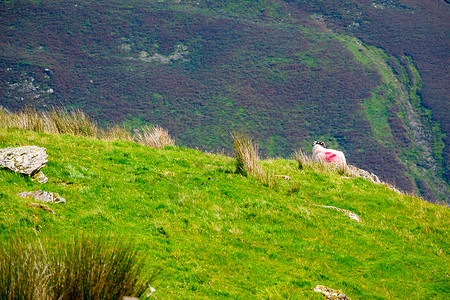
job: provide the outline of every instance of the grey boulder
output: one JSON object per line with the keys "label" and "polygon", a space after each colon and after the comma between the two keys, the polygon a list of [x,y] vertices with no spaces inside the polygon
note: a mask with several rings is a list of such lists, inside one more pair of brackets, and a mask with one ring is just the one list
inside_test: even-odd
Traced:
{"label": "grey boulder", "polygon": [[0,167],[7,168],[15,172],[18,172],[26,175],[31,176],[39,171],[46,164],[48,155],[45,148],[34,146],[23,146],[21,147],[0,149]]}

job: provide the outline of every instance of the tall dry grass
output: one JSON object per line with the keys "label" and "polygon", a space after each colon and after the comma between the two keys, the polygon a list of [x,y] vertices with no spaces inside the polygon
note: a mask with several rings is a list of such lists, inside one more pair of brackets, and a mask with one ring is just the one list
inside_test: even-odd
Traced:
{"label": "tall dry grass", "polygon": [[33,108],[26,107],[21,111],[13,113],[0,106],[0,126],[7,127],[15,127],[39,132],[43,132],[53,134],[70,134],[98,138],[99,128],[96,123],[81,110],[73,110],[69,111],[63,108],[54,108],[49,111],[38,111]]}
{"label": "tall dry grass", "polygon": [[64,108],[54,108],[48,112],[41,112],[41,115],[48,116],[49,121],[56,129],[56,133],[61,133],[82,136],[98,138],[99,133],[99,129],[96,123],[82,111],[78,109],[69,111]]}
{"label": "tall dry grass", "polygon": [[105,140],[120,140],[133,141],[152,148],[160,148],[175,145],[173,138],[169,135],[168,131],[159,126],[145,126],[135,130],[133,135],[123,127],[117,125],[108,127],[106,129],[99,127],[95,121],[94,121],[81,110],[68,110],[64,108],[54,108],[49,111],[37,111],[36,109],[27,107],[21,111],[13,113],[0,106],[0,126],[5,127],[15,127],[28,130],[53,134],[68,134],[88,137]]}
{"label": "tall dry grass", "polygon": [[162,147],[175,145],[175,143],[171,136],[169,135],[168,131],[163,128],[159,126],[144,126],[134,132],[134,140],[138,143],[153,148],[162,148]]}
{"label": "tall dry grass", "polygon": [[130,245],[119,242],[111,243],[99,238],[94,240],[86,238],[80,238],[64,244],[56,245],[51,245],[47,242],[35,241],[26,241],[20,238],[0,246],[0,299],[116,299],[120,299],[124,296],[142,296],[149,286],[140,275],[144,270],[144,260],[140,258],[137,250]]}
{"label": "tall dry grass", "polygon": [[259,153],[257,144],[246,134],[238,132],[233,132],[232,135],[234,146],[234,153],[236,160],[236,172],[246,176],[250,175],[256,178],[265,184],[271,185],[275,182],[272,177],[265,171],[260,163]]}

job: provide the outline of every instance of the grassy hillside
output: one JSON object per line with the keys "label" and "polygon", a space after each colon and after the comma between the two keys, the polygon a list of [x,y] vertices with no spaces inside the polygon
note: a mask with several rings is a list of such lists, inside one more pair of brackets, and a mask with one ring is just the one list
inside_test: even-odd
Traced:
{"label": "grassy hillside", "polygon": [[[167,128],[181,145],[214,151],[220,149],[230,152],[232,148],[228,133],[234,130],[244,130],[259,140],[262,155],[287,157],[299,147],[309,148],[312,141],[322,139],[332,146],[344,150],[352,163],[369,170],[407,191],[419,193],[429,201],[448,200],[448,185],[443,180],[446,171],[442,139],[445,132],[429,110],[422,109],[422,70],[413,52],[381,51],[384,46],[374,42],[379,48],[364,45],[364,49],[357,49],[337,36],[335,32],[357,35],[366,42],[367,38],[346,27],[362,12],[362,20],[377,24],[370,1],[365,1],[359,6],[351,1],[304,1],[130,1],[110,0],[101,2],[86,0],[76,4],[61,0],[46,0],[40,1],[14,0],[2,2],[0,6],[0,59],[0,105],[18,111],[28,104],[44,110],[54,105],[82,109],[105,126],[116,123],[132,128],[148,124],[160,124]],[[414,103],[419,115],[411,119],[395,101],[398,96]],[[369,63],[360,60],[358,54],[366,48],[370,54],[379,51],[384,55],[371,56]],[[426,138],[415,139],[417,130],[409,125],[418,123]],[[400,83],[393,88],[391,84],[395,79]],[[430,81],[427,76],[423,81],[428,87]],[[404,94],[398,92],[412,87]],[[388,70],[380,68],[383,63]]]}
{"label": "grassy hillside", "polygon": [[[78,235],[130,239],[148,259],[149,274],[159,268],[161,272],[152,285],[156,290],[152,297],[164,299],[187,298],[281,298],[324,299],[312,289],[319,284],[341,290],[352,299],[445,299],[449,298],[448,281],[450,267],[448,233],[450,214],[448,208],[431,204],[417,198],[400,194],[382,185],[377,185],[360,178],[349,178],[334,172],[319,172],[306,167],[300,170],[295,160],[278,159],[261,161],[266,173],[291,176],[290,182],[281,178],[269,186],[251,176],[245,177],[235,172],[236,164],[234,158],[173,146],[157,149],[126,141],[108,141],[69,135],[53,135],[10,128],[0,128],[0,148],[28,145],[36,145],[47,149],[49,161],[43,171],[50,181],[42,185],[20,175],[0,168],[0,240],[4,243],[17,236],[65,242]],[[64,204],[48,204],[55,214],[28,206],[33,200],[20,198],[17,193],[34,190],[44,190],[58,193],[68,201]],[[361,223],[351,219],[342,212],[315,205],[328,205],[352,211],[361,218]]]}

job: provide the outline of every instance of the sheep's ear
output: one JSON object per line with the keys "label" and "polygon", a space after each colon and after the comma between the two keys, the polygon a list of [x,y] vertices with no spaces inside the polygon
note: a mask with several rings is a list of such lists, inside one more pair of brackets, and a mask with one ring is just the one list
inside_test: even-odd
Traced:
{"label": "sheep's ear", "polygon": [[314,146],[319,143],[316,141],[314,141],[312,145],[313,146]]}

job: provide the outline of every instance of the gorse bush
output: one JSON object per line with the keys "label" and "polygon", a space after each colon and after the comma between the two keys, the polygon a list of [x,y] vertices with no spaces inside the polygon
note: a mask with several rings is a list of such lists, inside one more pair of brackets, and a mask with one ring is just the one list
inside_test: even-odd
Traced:
{"label": "gorse bush", "polygon": [[0,259],[0,299],[120,299],[124,296],[142,296],[149,286],[140,276],[144,269],[144,260],[138,257],[138,251],[129,245],[118,242],[111,244],[104,240],[100,239],[93,240],[85,238],[80,238],[62,245],[51,245],[47,242],[30,242],[18,239],[1,246]]}
{"label": "gorse bush", "polygon": [[78,109],[69,111],[64,108],[54,108],[49,111],[38,111],[35,109],[26,107],[24,110],[14,113],[0,106],[0,126],[5,127],[12,127],[53,134],[68,134],[106,140],[122,140],[133,141],[152,148],[161,148],[165,146],[170,146],[175,144],[175,142],[166,130],[159,126],[144,126],[139,129],[135,129],[133,135],[123,127],[117,125],[109,127],[105,129],[101,128],[88,116],[83,111]]}

